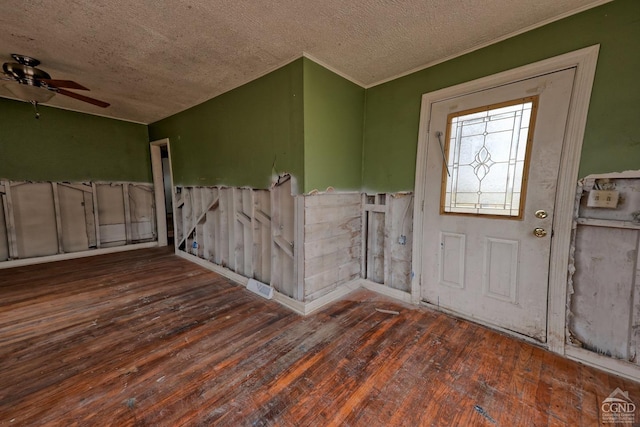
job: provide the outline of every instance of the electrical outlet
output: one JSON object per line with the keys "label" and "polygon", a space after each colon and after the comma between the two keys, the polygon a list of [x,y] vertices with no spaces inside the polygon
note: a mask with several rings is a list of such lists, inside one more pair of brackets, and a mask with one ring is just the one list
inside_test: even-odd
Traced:
{"label": "electrical outlet", "polygon": [[401,235],[398,240],[398,243],[401,245],[406,245],[407,237],[405,235]]}
{"label": "electrical outlet", "polygon": [[618,203],[619,197],[619,192],[615,190],[591,190],[588,197],[587,204],[588,207],[609,208],[616,208]]}

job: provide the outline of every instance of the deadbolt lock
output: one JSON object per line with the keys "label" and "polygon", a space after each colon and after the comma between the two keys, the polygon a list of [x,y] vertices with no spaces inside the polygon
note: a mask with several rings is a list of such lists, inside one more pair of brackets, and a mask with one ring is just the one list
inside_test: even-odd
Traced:
{"label": "deadbolt lock", "polygon": [[547,217],[548,215],[546,211],[544,210],[538,210],[535,212],[535,216],[540,219],[548,218]]}
{"label": "deadbolt lock", "polygon": [[541,228],[535,228],[533,231],[534,236],[541,238],[545,237],[547,235],[547,231],[545,229]]}

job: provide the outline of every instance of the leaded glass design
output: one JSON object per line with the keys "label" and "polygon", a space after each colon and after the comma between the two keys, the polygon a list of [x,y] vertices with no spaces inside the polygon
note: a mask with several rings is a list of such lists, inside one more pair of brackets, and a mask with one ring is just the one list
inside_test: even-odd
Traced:
{"label": "leaded glass design", "polygon": [[441,213],[448,213],[503,216],[520,218],[524,201],[528,161],[537,104],[537,96],[455,113],[449,115],[445,147],[445,155],[447,166],[443,172],[442,204]]}

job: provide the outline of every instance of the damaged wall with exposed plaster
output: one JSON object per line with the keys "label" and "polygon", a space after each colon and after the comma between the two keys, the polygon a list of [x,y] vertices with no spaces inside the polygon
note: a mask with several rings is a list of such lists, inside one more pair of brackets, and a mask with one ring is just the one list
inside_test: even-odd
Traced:
{"label": "damaged wall with exposed plaster", "polygon": [[40,119],[35,118],[31,104],[0,98],[0,261],[19,260],[152,241],[156,239],[156,231],[152,192],[149,148],[147,127],[143,125],[48,107],[40,107]]}
{"label": "damaged wall with exposed plaster", "polygon": [[280,294],[295,300],[307,303],[318,299],[358,279],[365,279],[393,289],[410,292],[413,196],[407,193],[367,195],[355,192],[314,192],[302,195],[294,195],[291,176],[284,176],[268,190],[232,187],[176,187],[176,234],[178,250],[230,270],[247,278],[253,278],[270,285]]}
{"label": "damaged wall with exposed plaster", "polygon": [[22,260],[40,257],[87,251],[95,249],[129,245],[157,240],[156,219],[152,185],[147,183],[119,183],[20,182],[4,180],[0,182],[0,261]]}
{"label": "damaged wall with exposed plaster", "polygon": [[573,235],[571,275],[569,279],[567,313],[567,344],[595,353],[639,365],[640,334],[640,172],[629,172],[588,176],[578,184]]}

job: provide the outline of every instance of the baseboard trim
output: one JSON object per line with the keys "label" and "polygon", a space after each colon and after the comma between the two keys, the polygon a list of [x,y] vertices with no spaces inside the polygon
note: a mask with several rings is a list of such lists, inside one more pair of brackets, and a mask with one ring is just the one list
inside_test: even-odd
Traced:
{"label": "baseboard trim", "polygon": [[111,247],[105,248],[93,249],[85,251],[66,253],[46,256],[22,259],[12,260],[0,262],[0,270],[5,269],[53,262],[87,257],[122,252],[134,250],[150,248],[158,246],[158,241],[150,242]]}
{"label": "baseboard trim", "polygon": [[411,293],[399,290],[371,281],[367,279],[357,279],[361,287],[365,288],[380,294],[399,300],[406,303],[414,305],[411,299]]}
{"label": "baseboard trim", "polygon": [[600,355],[582,348],[572,346],[567,344],[565,347],[565,357],[584,364],[604,371],[630,379],[637,382],[640,381],[640,367],[635,366],[627,362]]}
{"label": "baseboard trim", "polygon": [[248,278],[237,273],[227,268],[208,261],[191,254],[185,252],[178,249],[175,254],[182,258],[199,265],[207,269],[217,273],[246,287],[248,283]]}
{"label": "baseboard trim", "polygon": [[312,301],[305,303],[305,315],[310,314],[338,300],[347,295],[355,290],[360,288],[359,279],[354,280],[339,286],[335,289],[327,294]]}
{"label": "baseboard trim", "polygon": [[274,292],[273,300],[288,309],[300,315],[306,315],[306,308],[304,303],[300,301],[294,299],[288,296],[277,291]]}
{"label": "baseboard trim", "polygon": [[[312,313],[328,305],[361,287],[360,278],[342,285],[325,295],[312,301],[307,302],[299,301],[275,290],[273,298],[274,301],[299,314],[304,316]],[[245,287],[247,286],[249,279],[224,267],[179,250],[175,253],[180,257],[221,275]]]}

